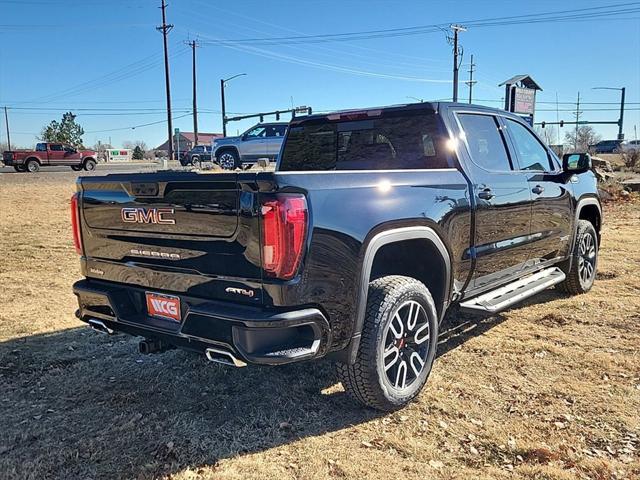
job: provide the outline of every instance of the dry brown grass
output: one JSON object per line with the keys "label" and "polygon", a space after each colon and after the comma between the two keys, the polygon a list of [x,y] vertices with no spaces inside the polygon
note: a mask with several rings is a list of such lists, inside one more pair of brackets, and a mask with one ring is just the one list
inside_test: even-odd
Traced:
{"label": "dry brown grass", "polygon": [[280,479],[368,478],[375,479],[472,478],[587,479],[640,478],[640,418],[640,261],[638,204],[607,205],[599,278],[590,294],[569,299],[550,289],[522,306],[490,318],[454,316],[447,321],[433,375],[418,400],[400,412],[384,415],[360,409],[347,399],[327,362],[272,368],[230,369],[209,364],[201,357],[178,351],[147,357],[136,354],[136,340],[123,336],[105,337],[80,326],[73,314],[76,304],[69,285],[79,276],[68,223],[68,199],[74,189],[70,173],[0,176],[0,251],[0,479],[83,478]]}

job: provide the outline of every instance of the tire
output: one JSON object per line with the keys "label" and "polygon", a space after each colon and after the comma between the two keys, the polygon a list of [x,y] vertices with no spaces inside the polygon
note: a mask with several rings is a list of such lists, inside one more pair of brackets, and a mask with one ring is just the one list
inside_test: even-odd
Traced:
{"label": "tire", "polygon": [[195,155],[191,157],[190,164],[195,167],[201,167],[200,157],[197,155]]}
{"label": "tire", "polygon": [[81,171],[83,168],[83,166],[81,165],[74,165],[70,167],[73,171]]}
{"label": "tire", "polygon": [[23,165],[17,165],[13,167],[16,172],[23,173],[27,171],[25,166]]}
{"label": "tire", "polygon": [[216,155],[216,159],[221,168],[228,170],[232,170],[240,167],[240,160],[238,154],[235,150],[231,149],[227,149],[220,152]]}
{"label": "tire", "polygon": [[426,382],[435,359],[438,337],[438,319],[434,301],[426,286],[414,278],[393,275],[376,279],[369,284],[366,312],[357,356],[353,364],[337,363],[336,368],[338,376],[348,395],[367,407],[385,411],[392,411],[403,407],[417,396]]}
{"label": "tire", "polygon": [[40,165],[38,161],[34,159],[29,159],[26,163],[25,165],[26,169],[29,173],[37,173],[40,169]]}
{"label": "tire", "polygon": [[90,158],[86,160],[85,161],[83,167],[85,171],[91,171],[95,170],[96,166],[96,161]]}
{"label": "tire", "polygon": [[598,253],[598,237],[594,227],[588,220],[579,220],[577,226],[576,239],[570,269],[562,268],[567,278],[556,287],[566,293],[573,295],[582,294],[588,292],[592,287],[596,276]]}

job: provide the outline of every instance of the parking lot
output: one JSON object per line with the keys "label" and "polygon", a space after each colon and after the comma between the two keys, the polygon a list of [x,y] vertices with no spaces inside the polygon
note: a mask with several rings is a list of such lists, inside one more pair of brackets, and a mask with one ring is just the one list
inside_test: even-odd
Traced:
{"label": "parking lot", "polygon": [[123,336],[107,337],[85,328],[72,315],[77,305],[70,286],[80,275],[69,224],[69,201],[78,173],[69,171],[0,175],[0,247],[3,253],[0,272],[0,472],[5,479],[46,478],[315,478],[638,478],[640,474],[640,363],[637,352],[640,341],[640,252],[636,246],[640,220],[637,200],[607,205],[598,280],[589,295],[570,298],[550,290],[513,309],[493,317],[450,315],[445,324],[434,372],[419,400],[397,413],[384,415],[359,408],[345,396],[328,362],[277,368],[233,369],[208,363],[204,358],[178,350],[155,356],[139,356],[135,339]]}

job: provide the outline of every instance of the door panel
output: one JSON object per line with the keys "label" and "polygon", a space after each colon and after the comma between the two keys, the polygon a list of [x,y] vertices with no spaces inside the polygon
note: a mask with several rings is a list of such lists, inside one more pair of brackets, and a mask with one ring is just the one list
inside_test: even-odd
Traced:
{"label": "door panel", "polygon": [[240,148],[240,152],[243,160],[255,160],[266,155],[266,130],[264,126],[257,126],[244,134]]}
{"label": "door panel", "polygon": [[62,144],[50,144],[48,148],[48,164],[53,166],[54,165],[64,165],[65,163],[64,157],[65,153]]}
{"label": "door panel", "polygon": [[286,131],[286,125],[274,125],[267,128],[266,136],[267,150],[267,156],[272,159],[276,159],[280,151]]}
{"label": "door panel", "polygon": [[529,264],[550,263],[567,256],[569,252],[572,227],[572,206],[570,188],[566,181],[566,176],[562,173],[558,162],[554,161],[552,155],[544,145],[527,126],[512,119],[505,119],[504,122],[519,169],[527,174],[528,185],[532,195],[531,243],[529,249]]}
{"label": "door panel", "polygon": [[464,133],[466,152],[465,163],[473,184],[473,193],[476,206],[474,248],[472,253],[476,258],[475,268],[472,283],[472,289],[482,289],[504,282],[524,268],[528,259],[531,212],[531,196],[526,173],[514,171],[501,127],[496,117],[489,115],[473,113],[459,113],[457,116],[459,124]]}

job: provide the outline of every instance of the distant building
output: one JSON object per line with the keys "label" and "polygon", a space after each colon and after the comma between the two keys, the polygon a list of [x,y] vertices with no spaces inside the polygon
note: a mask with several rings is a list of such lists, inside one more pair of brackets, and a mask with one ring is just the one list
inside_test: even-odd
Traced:
{"label": "distant building", "polygon": [[[181,154],[190,150],[193,149],[195,137],[193,132],[181,132],[178,135],[174,134],[173,143],[174,141],[174,151]],[[216,138],[220,138],[224,135],[220,133],[204,133],[198,132],[198,144],[203,145],[211,145],[212,140]],[[156,148],[156,150],[161,150],[168,153],[169,149],[169,142],[167,141]]]}

